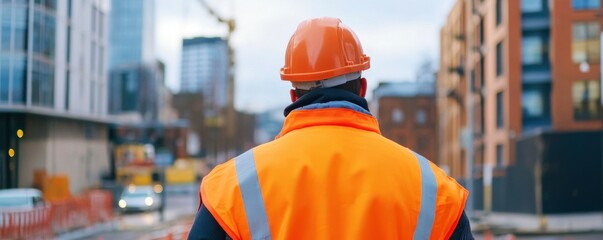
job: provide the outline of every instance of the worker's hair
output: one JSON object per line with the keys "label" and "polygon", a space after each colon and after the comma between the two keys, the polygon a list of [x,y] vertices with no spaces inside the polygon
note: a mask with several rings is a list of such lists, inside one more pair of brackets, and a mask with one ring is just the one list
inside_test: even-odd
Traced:
{"label": "worker's hair", "polygon": [[[360,79],[362,78],[357,78],[357,79],[349,81],[343,84],[332,87],[331,88],[341,89],[346,90],[358,95],[360,94],[361,83]],[[313,90],[294,89],[295,93],[298,98],[300,98],[306,94],[312,91]]]}

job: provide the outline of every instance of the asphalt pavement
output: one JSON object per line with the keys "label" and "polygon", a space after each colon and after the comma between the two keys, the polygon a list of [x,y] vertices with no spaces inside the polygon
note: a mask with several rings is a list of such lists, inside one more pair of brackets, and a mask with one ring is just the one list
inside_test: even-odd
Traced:
{"label": "asphalt pavement", "polygon": [[139,239],[151,235],[156,232],[160,232],[165,229],[180,224],[186,225],[191,222],[197,210],[199,202],[198,191],[198,184],[192,185],[168,186],[166,189],[166,205],[163,215],[163,219],[158,211],[120,214],[117,220],[117,228],[110,231],[102,232],[83,239],[93,239],[97,240],[102,239]]}

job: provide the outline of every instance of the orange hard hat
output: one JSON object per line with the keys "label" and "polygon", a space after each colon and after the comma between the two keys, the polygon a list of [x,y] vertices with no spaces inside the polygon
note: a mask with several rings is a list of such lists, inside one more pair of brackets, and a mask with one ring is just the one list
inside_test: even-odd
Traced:
{"label": "orange hard hat", "polygon": [[354,32],[342,23],[339,19],[326,17],[307,20],[300,23],[290,40],[287,47],[285,59],[285,65],[280,71],[281,79],[294,82],[302,82],[319,81],[346,74],[355,72],[359,72],[370,68],[370,58],[364,54],[361,44]]}

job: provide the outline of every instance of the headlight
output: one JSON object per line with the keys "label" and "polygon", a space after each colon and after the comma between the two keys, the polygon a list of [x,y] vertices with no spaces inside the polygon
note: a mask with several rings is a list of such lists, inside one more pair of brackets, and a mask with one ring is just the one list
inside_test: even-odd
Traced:
{"label": "headlight", "polygon": [[155,193],[160,193],[164,190],[163,189],[162,185],[158,184],[157,184],[155,185],[154,185],[153,189]]}
{"label": "headlight", "polygon": [[121,199],[120,201],[119,199],[118,206],[121,208],[125,208],[127,206],[127,202],[125,200]]}
{"label": "headlight", "polygon": [[153,205],[153,201],[154,202],[152,197],[146,197],[145,200],[145,205],[149,206]]}

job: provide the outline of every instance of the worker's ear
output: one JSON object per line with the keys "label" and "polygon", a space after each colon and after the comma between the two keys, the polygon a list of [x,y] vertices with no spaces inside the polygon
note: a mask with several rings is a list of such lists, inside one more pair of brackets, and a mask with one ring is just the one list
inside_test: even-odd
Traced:
{"label": "worker's ear", "polygon": [[360,89],[359,94],[361,97],[365,97],[366,96],[367,86],[367,80],[365,78],[361,78],[360,81]]}
{"label": "worker's ear", "polygon": [[298,98],[295,92],[296,91],[292,89],[291,88],[290,93],[291,102],[293,102],[297,101]]}

